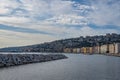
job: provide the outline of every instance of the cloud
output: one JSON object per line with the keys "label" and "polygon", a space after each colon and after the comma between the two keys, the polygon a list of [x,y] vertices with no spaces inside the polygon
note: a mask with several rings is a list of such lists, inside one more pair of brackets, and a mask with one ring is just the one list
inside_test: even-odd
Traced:
{"label": "cloud", "polygon": [[91,11],[91,13],[90,11],[88,16],[90,19],[91,23],[95,23],[94,24],[103,26],[106,25],[111,25],[120,26],[120,1],[118,0],[113,0],[115,1],[111,0],[92,0],[91,3],[91,5],[95,7],[96,8]]}
{"label": "cloud", "polygon": [[60,16],[55,16],[51,18],[46,20],[46,21],[43,22],[46,24],[57,24],[70,25],[87,25],[88,22],[87,19],[82,16],[74,15],[58,15]]}
{"label": "cloud", "polygon": [[[79,6],[74,1],[70,1],[56,0],[48,1],[50,0],[18,0],[20,1],[15,3],[18,4],[16,8],[12,8],[8,15],[4,16],[0,16],[0,23],[5,25],[17,27],[23,28],[27,28],[34,29],[40,31],[38,30],[42,31],[41,30],[46,32],[47,31],[51,33],[51,32],[57,35],[61,35],[63,32],[65,28],[63,27],[65,26],[60,26],[62,27],[62,31],[61,29],[60,31],[59,27],[60,29],[59,25],[86,25],[87,24],[87,20],[83,17],[85,16],[80,16],[77,10],[77,6]],[[8,7],[5,9],[9,9],[9,6],[12,4],[9,2],[7,2],[8,3]],[[79,9],[83,9],[88,7],[85,6],[83,7]],[[6,3],[4,0],[3,4],[5,4]],[[54,26],[54,25],[58,25],[59,26]]]}
{"label": "cloud", "polygon": [[3,24],[18,24],[18,25],[22,23],[23,24],[27,23],[26,24],[29,22],[29,19],[24,17],[11,16],[6,16],[8,17],[0,17],[0,23]]}
{"label": "cloud", "polygon": [[[3,17],[3,16],[0,17],[1,21],[0,22],[6,22],[6,24],[8,24],[12,22],[16,25],[16,23],[23,23],[24,25],[24,21],[28,21],[34,23],[32,24],[36,24],[33,22],[38,22],[40,23],[45,22],[49,20],[52,21],[53,19],[53,22],[58,20],[59,19],[60,19],[60,23],[59,21],[57,22],[61,24],[65,21],[68,21],[65,23],[70,24],[70,21],[67,18],[71,19],[72,23],[71,24],[77,24],[75,23],[80,24],[84,21],[80,19],[82,18],[80,17],[84,18],[84,16],[80,16],[78,10],[77,12],[77,7],[79,6],[81,10],[80,11],[83,9],[83,10],[87,8],[88,8],[88,6],[82,5],[81,4],[81,8],[79,4],[78,6],[74,1],[70,1],[56,0],[49,1],[47,0],[21,0],[20,2],[16,2],[17,5],[16,9],[15,7],[10,8],[12,2],[8,2],[4,1],[1,3],[6,4],[7,2],[8,6],[7,4],[4,8],[1,9],[5,10],[5,9],[9,10],[9,11],[5,13],[9,14]],[[16,6],[16,5],[12,4],[15,6]],[[11,20],[8,19],[12,18],[11,19]]]}
{"label": "cloud", "polygon": [[[16,0],[13,1],[13,0],[12,1],[8,0],[1,0],[0,5],[0,15],[2,15],[11,14],[9,13],[13,11],[12,10],[18,7],[19,7],[19,5]],[[13,3],[14,3],[14,4],[13,5]]]}
{"label": "cloud", "polygon": [[98,25],[113,25],[120,26],[120,16],[119,12],[120,10],[120,6],[119,8],[120,1],[104,0],[90,0],[90,5],[87,5],[75,2],[76,1],[64,0],[51,0],[53,1],[45,0],[22,0],[16,1],[18,0],[11,1],[7,0],[9,1],[2,0],[0,4],[0,13],[6,15],[4,16],[0,16],[0,23],[3,24],[7,25],[8,24],[12,24],[17,27],[20,26],[21,26],[22,22],[24,24],[28,24],[28,22],[34,24],[36,24],[36,22],[40,24],[44,23],[44,22],[48,24],[59,24],[76,25],[87,25],[88,23],[93,24],[91,23]]}

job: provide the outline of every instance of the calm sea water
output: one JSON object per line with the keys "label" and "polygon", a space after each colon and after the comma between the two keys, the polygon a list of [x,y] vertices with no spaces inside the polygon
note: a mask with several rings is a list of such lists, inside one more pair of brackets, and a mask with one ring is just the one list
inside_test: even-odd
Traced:
{"label": "calm sea water", "polygon": [[107,56],[101,55],[91,55],[73,54],[64,54],[70,58],[66,59],[65,59],[53,61],[40,63],[30,64],[18,66],[6,68],[1,68],[0,71],[0,80],[120,80],[120,57]]}

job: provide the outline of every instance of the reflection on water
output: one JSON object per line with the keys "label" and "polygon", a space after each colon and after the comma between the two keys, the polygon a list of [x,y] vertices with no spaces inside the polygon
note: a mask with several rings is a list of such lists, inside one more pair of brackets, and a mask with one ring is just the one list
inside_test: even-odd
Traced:
{"label": "reflection on water", "polygon": [[70,58],[61,60],[47,62],[41,63],[31,64],[19,66],[6,68],[1,68],[0,71],[0,80],[120,80],[120,57],[107,56],[101,55],[91,55],[73,54],[65,54]]}

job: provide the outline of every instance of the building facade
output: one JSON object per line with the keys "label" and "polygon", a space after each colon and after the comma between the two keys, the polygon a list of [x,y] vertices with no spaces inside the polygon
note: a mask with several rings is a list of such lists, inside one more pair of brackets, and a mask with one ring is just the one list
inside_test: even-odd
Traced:
{"label": "building facade", "polygon": [[65,48],[63,51],[66,53],[72,53],[72,48]]}
{"label": "building facade", "polygon": [[115,53],[115,44],[109,44],[109,53],[113,53],[111,54]]}
{"label": "building facade", "polygon": [[100,53],[103,54],[103,53],[107,53],[108,49],[107,51],[108,48],[107,47],[109,46],[105,45],[101,45],[101,49]]}
{"label": "building facade", "polygon": [[91,53],[104,54],[106,53],[111,54],[120,54],[120,43],[115,43],[111,44],[107,44],[99,46],[89,47],[75,48],[65,48],[64,51],[66,53],[85,53],[83,54]]}
{"label": "building facade", "polygon": [[116,43],[115,46],[115,54],[119,54],[120,52],[120,43]]}

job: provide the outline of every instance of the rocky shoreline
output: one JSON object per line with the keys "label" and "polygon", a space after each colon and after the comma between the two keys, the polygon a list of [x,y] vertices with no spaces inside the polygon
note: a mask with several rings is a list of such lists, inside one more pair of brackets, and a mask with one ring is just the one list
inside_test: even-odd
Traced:
{"label": "rocky shoreline", "polygon": [[65,55],[61,54],[0,54],[0,67],[7,67],[11,66],[20,65],[32,63],[36,63],[50,61],[62,59],[66,59],[67,57]]}

